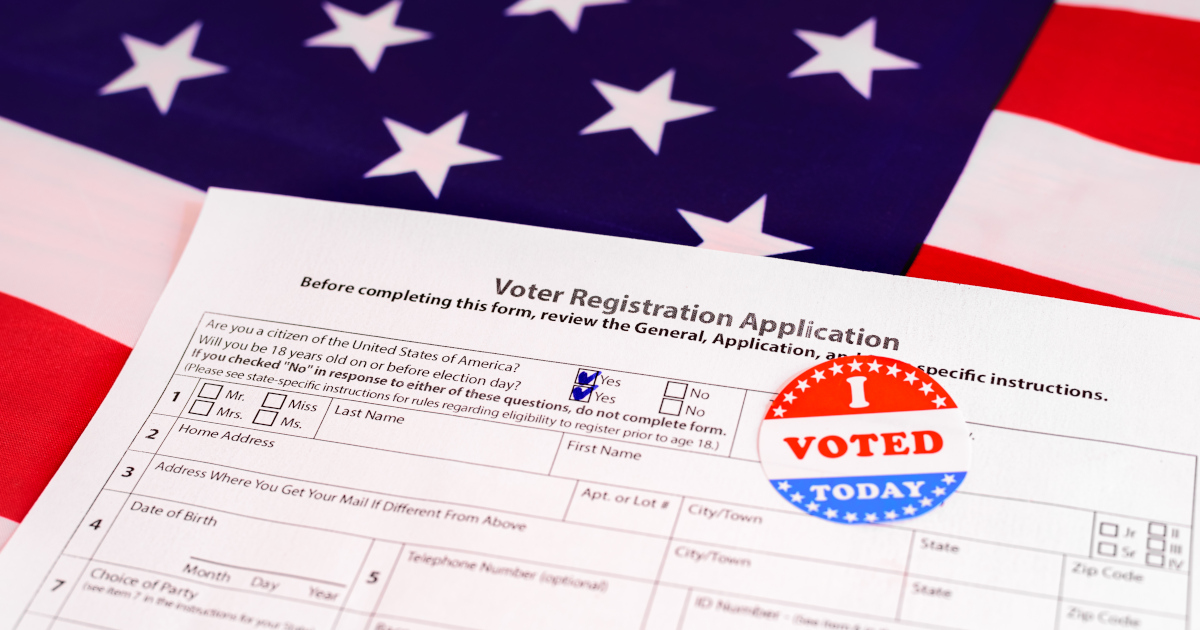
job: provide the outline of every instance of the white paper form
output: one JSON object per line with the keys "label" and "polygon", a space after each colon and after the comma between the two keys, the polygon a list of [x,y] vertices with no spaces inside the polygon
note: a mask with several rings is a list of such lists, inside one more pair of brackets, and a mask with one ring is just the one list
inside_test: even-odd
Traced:
{"label": "white paper form", "polygon": [[[1186,628],[1196,607],[1192,554],[1197,482],[1200,328],[1196,322],[941,283],[483,221],[213,189],[180,265],[113,390],[56,477],[0,556],[0,628],[278,628],[283,629],[496,628]],[[775,393],[796,373],[828,357],[872,353],[921,365],[951,392],[972,429],[973,465],[961,490],[930,515],[892,524],[843,526],[805,515],[770,489],[756,458],[757,427]]]}

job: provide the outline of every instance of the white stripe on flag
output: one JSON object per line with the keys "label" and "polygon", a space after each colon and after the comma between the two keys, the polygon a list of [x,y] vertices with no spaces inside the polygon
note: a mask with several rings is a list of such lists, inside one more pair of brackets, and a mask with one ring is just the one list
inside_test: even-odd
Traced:
{"label": "white stripe on flag", "polygon": [[1154,15],[1200,21],[1200,1],[1196,0],[1057,0],[1057,4],[1075,6],[1129,11]]}
{"label": "white stripe on flag", "polygon": [[1048,122],[1008,112],[993,111],[965,169],[925,243],[930,245],[985,259],[1083,287],[1193,315],[1200,315],[1200,196],[1200,165],[1164,159],[1106,143]]}
{"label": "white stripe on flag", "polygon": [[186,242],[203,201],[203,192],[101,153],[6,120],[0,121],[0,231],[0,291],[29,301],[132,347],[135,343]]}
{"label": "white stripe on flag", "polygon": [[9,540],[16,529],[18,523],[3,517],[0,517],[0,549],[4,549],[3,548],[8,539]]}

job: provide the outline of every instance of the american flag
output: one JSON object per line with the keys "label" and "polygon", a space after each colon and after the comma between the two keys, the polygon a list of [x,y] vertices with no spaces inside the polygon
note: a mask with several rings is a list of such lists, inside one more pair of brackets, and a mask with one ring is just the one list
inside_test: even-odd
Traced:
{"label": "american flag", "polygon": [[0,5],[0,420],[0,541],[23,518],[112,384],[183,247],[208,185],[470,216],[988,286],[1160,313],[1200,315],[1200,24],[1200,5],[1191,0],[929,0],[913,3],[860,0],[390,0],[182,2],[48,0]]}

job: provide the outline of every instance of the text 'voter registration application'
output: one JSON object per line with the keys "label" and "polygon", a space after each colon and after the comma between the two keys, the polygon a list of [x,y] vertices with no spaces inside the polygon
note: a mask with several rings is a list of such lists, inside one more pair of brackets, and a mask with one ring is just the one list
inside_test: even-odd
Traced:
{"label": "text 'voter registration application'", "polygon": [[[224,629],[744,628],[883,629],[918,628],[1188,628],[1197,613],[1194,559],[1200,395],[1200,326],[1195,322],[994,291],[666,245],[411,212],[213,189],[184,257],[114,388],[47,490],[0,556],[0,627],[24,630],[205,628]],[[970,467],[965,477],[896,485],[885,494],[925,502],[923,492],[961,484],[941,505],[911,519],[861,521],[876,493],[859,491],[853,513],[840,487],[774,489],[759,464],[759,426],[795,374],[844,355],[856,405],[868,404],[885,379],[907,379],[917,405],[927,382],[952,397],[970,436]],[[791,440],[879,465],[936,449],[925,434],[832,448],[836,424],[807,437],[800,422]]]}

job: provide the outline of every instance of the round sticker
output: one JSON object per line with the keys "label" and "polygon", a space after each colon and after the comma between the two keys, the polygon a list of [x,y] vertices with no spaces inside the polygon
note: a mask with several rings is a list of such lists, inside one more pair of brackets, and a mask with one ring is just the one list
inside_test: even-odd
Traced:
{"label": "round sticker", "polygon": [[963,483],[970,460],[970,437],[959,411],[949,394],[935,381],[920,369],[893,359],[870,356],[850,356],[828,361],[807,370],[789,382],[773,402],[759,430],[759,452],[764,472],[775,490],[797,509],[824,520],[847,524],[866,524],[904,520],[924,514],[943,503]]}

